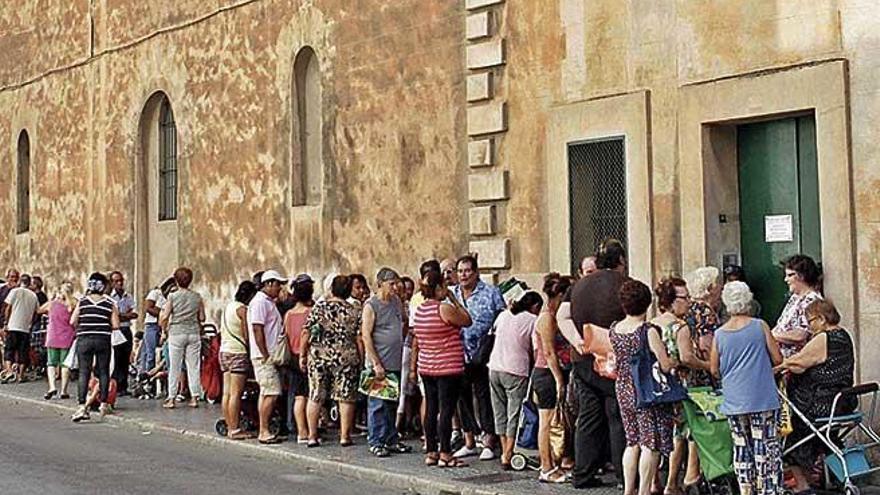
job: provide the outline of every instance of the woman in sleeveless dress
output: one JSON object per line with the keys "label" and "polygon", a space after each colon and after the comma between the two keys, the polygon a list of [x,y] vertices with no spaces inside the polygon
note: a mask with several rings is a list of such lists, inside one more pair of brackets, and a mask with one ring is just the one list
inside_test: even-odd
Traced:
{"label": "woman in sleeveless dress", "polygon": [[673,409],[670,403],[636,409],[636,387],[632,377],[631,359],[645,346],[655,355],[662,371],[668,373],[673,369],[676,363],[668,356],[658,328],[646,321],[647,311],[652,301],[651,291],[646,285],[630,278],[620,288],[619,299],[626,316],[623,320],[612,325],[609,335],[616,358],[617,374],[615,389],[623,423],[627,447],[623,454],[624,494],[629,495],[651,495],[661,455],[668,455],[672,450],[673,444],[672,440],[674,421]]}

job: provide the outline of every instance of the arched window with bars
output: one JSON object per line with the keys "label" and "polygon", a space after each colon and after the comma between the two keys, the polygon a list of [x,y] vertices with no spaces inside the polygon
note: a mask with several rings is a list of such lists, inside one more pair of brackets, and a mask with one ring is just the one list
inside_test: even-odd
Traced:
{"label": "arched window with bars", "polygon": [[178,175],[177,158],[177,130],[173,112],[170,102],[167,97],[163,97],[160,108],[158,124],[159,151],[158,176],[158,207],[159,221],[176,220],[178,211],[177,204]]}

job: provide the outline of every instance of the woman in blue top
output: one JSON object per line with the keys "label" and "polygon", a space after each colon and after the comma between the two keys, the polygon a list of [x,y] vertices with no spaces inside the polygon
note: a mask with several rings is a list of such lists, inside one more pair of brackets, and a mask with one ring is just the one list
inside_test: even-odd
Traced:
{"label": "woman in blue top", "polygon": [[782,362],[782,355],[768,325],[761,320],[749,316],[753,296],[746,283],[737,281],[726,284],[722,293],[722,300],[732,317],[716,331],[712,346],[710,360],[712,373],[721,380],[724,397],[721,410],[728,417],[734,442],[734,467],[741,493],[756,495],[776,495],[782,492],[782,447],[778,429],[780,403],[777,392],[772,368]]}

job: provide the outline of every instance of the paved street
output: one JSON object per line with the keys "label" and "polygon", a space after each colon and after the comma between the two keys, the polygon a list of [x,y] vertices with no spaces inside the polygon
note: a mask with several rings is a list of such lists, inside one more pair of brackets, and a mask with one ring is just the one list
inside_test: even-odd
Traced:
{"label": "paved street", "polygon": [[[242,469],[237,461],[255,455],[263,459],[281,459],[263,461],[240,482],[250,491],[256,478],[270,488],[277,485],[287,490],[291,489],[290,479],[301,482],[304,493],[310,493],[317,485],[312,476],[320,476],[320,487],[330,493],[354,493],[353,487],[375,489],[377,493],[401,493],[407,490],[423,494],[452,493],[522,495],[615,495],[620,492],[612,487],[578,491],[567,485],[552,485],[537,483],[534,472],[501,472],[497,461],[483,462],[470,458],[468,468],[450,470],[424,467],[422,456],[417,453],[378,459],[368,454],[363,436],[355,437],[356,447],[344,449],[337,446],[329,434],[323,447],[311,450],[290,441],[276,446],[258,446],[255,441],[236,443],[218,437],[212,428],[220,413],[218,405],[206,404],[197,409],[181,408],[170,411],[162,409],[160,400],[121,398],[115,415],[102,425],[87,424],[75,425],[68,418],[75,408],[74,400],[42,401],[46,383],[41,381],[21,384],[0,385],[0,432],[21,431],[20,440],[3,439],[0,443],[0,463],[13,451],[27,452],[25,467],[11,467],[6,462],[0,469],[0,480],[8,478],[17,484],[34,477],[47,485],[39,490],[40,495],[89,491],[86,484],[72,487],[52,481],[77,472],[72,460],[80,453],[95,461],[104,445],[132,445],[131,449],[111,449],[108,457],[114,461],[99,477],[121,469],[128,473],[142,473],[137,476],[127,475],[134,493],[148,493],[136,489],[135,484],[153,484],[161,489],[149,493],[166,493],[182,486],[191,492],[192,483],[207,487],[205,493],[220,485],[228,493],[235,493],[236,480],[225,480],[218,486],[212,476],[214,472],[234,473]],[[150,473],[162,471],[155,467],[169,464],[164,460],[174,460],[175,466],[187,466],[195,472],[188,475],[186,484]],[[41,461],[62,455],[63,461],[56,466],[50,475],[38,476]],[[138,467],[127,460],[147,458],[148,467]],[[292,466],[307,466],[317,471],[294,470]],[[88,444],[80,447],[73,441],[84,437]],[[43,447],[62,440],[63,444],[56,449]],[[231,459],[227,464],[216,463],[221,458]],[[357,479],[347,483],[341,474]]]}
{"label": "paved street", "polygon": [[350,494],[360,490],[376,493],[402,493],[381,486],[297,468],[294,464],[252,455],[238,449],[204,444],[178,436],[154,431],[147,433],[113,423],[73,425],[66,414],[57,410],[14,403],[7,399],[0,399],[0,476],[4,493],[45,495],[64,494],[123,493],[152,495],[174,493],[215,495],[219,493],[249,493]]}

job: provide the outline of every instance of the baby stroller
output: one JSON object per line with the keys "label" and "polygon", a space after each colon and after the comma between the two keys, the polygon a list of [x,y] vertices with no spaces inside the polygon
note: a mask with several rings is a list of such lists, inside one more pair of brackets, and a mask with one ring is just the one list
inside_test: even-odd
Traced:
{"label": "baby stroller", "polygon": [[[859,495],[860,491],[853,480],[880,470],[880,466],[872,466],[867,455],[867,450],[880,445],[880,437],[872,428],[880,384],[873,382],[855,386],[841,391],[833,399],[830,416],[811,420],[803,413],[781,392],[780,396],[794,414],[811,430],[811,434],[794,444],[786,447],[784,454],[788,454],[807,442],[816,439],[820,440],[831,453],[825,457],[825,478],[827,486],[832,486],[831,473],[843,486],[843,492],[847,495]],[[871,394],[870,407],[865,415],[860,406],[854,413],[838,415],[833,414],[841,400],[850,397],[857,397],[862,407],[862,397]],[[868,443],[858,443],[852,436],[856,431],[860,431]]]}
{"label": "baby stroller", "polygon": [[46,369],[48,352],[45,344],[46,334],[46,330],[45,326],[37,324],[31,332],[30,344],[28,352],[29,373],[30,379],[35,380],[42,378],[45,374]]}
{"label": "baby stroller", "polygon": [[[258,408],[259,394],[260,390],[252,370],[249,373],[242,391],[239,421],[239,426],[241,430],[255,435],[259,429],[259,413]],[[280,407],[284,401],[278,400],[269,422],[269,431],[272,436],[278,435],[281,430],[282,422],[287,419],[281,415]],[[225,418],[219,418],[215,423],[215,432],[221,436],[227,436],[229,431],[228,425]]]}
{"label": "baby stroller", "polygon": [[168,375],[167,364],[168,360],[167,355],[167,343],[158,354],[155,366],[137,379],[135,386],[132,392],[133,397],[144,400],[149,399],[155,399],[163,397],[167,387],[167,379]]}
{"label": "baby stroller", "polygon": [[537,406],[532,397],[532,382],[530,378],[525,398],[522,404],[515,436],[516,440],[513,454],[510,461],[511,468],[516,471],[523,471],[527,469],[540,470],[540,461],[537,455],[539,419]]}
{"label": "baby stroller", "polygon": [[719,410],[723,398],[720,391],[715,391],[710,387],[694,387],[688,389],[688,399],[682,402],[685,419],[693,439],[697,446],[699,461],[704,480],[702,489],[699,493],[730,495],[739,492],[733,467],[733,443],[730,427],[726,417]]}

